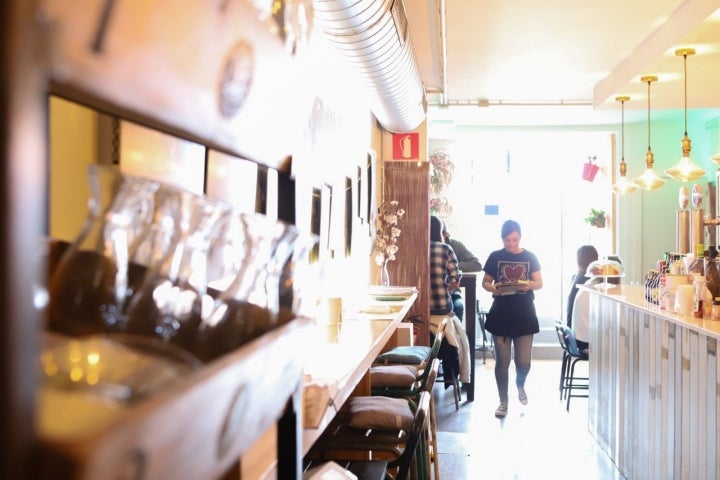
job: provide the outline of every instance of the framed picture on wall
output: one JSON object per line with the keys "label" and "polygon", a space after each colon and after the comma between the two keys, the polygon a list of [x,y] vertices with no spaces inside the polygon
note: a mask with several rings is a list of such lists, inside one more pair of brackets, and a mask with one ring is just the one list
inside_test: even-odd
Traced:
{"label": "framed picture on wall", "polygon": [[376,176],[377,174],[376,169],[375,152],[369,152],[367,158],[366,170],[367,172],[367,211],[366,213],[369,224],[369,229],[371,236],[373,231],[373,226],[375,223],[377,206],[375,186],[376,182]]}
{"label": "framed picture on wall", "polygon": [[363,184],[362,179],[362,170],[360,166],[356,166],[355,179],[355,202],[354,215],[360,219],[361,225],[365,220],[363,217],[362,203],[363,197],[361,192]]}
{"label": "framed picture on wall", "polygon": [[345,226],[344,232],[345,244],[345,256],[348,257],[351,255],[352,238],[352,229],[354,216],[353,213],[354,210],[353,205],[354,200],[353,189],[353,180],[349,177],[345,177],[345,210],[344,214]]}
{"label": "framed picture on wall", "polygon": [[321,229],[321,189],[316,187],[312,189],[311,212],[311,216],[310,223],[311,233],[320,237]]}
{"label": "framed picture on wall", "polygon": [[331,220],[332,218],[333,188],[331,184],[324,183],[321,188],[320,225],[320,244],[327,250],[333,249],[331,234],[332,230]]}

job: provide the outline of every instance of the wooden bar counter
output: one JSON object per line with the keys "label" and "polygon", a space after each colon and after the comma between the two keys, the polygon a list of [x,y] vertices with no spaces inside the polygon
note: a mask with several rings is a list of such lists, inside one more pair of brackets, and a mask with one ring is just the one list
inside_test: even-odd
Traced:
{"label": "wooden bar counter", "polygon": [[[307,452],[336,414],[353,394],[370,395],[369,368],[379,354],[396,343],[393,339],[398,327],[417,298],[417,291],[405,300],[395,301],[384,301],[381,305],[368,303],[367,299],[352,299],[345,309],[341,325],[316,325],[308,342],[305,359],[305,397],[304,420],[305,428],[303,441],[304,453]],[[377,307],[374,311],[387,310],[387,313],[363,313],[365,307]],[[309,405],[309,401],[316,399],[320,395],[326,395],[326,400],[321,400],[319,404]],[[324,412],[317,411],[318,407],[322,410],[325,405]]]}
{"label": "wooden bar counter", "polygon": [[589,430],[627,479],[665,478],[717,479],[720,474],[718,455],[720,423],[720,383],[717,344],[720,337],[720,322],[667,312],[646,301],[643,286],[618,286],[606,290],[586,287],[591,291],[590,306],[591,326],[589,371],[590,375]]}
{"label": "wooden bar counter", "polygon": [[[417,298],[416,290],[404,300],[378,302],[366,295],[343,299],[343,321],[337,325],[316,324],[310,327],[299,341],[303,342],[303,356],[304,372],[302,454],[306,454],[348,399],[355,395],[370,395],[369,369],[377,355],[395,345],[405,343],[398,340],[397,332],[401,323]],[[274,449],[276,431],[272,429],[243,457],[241,479],[278,478],[275,470]],[[383,313],[366,313],[370,311]]]}

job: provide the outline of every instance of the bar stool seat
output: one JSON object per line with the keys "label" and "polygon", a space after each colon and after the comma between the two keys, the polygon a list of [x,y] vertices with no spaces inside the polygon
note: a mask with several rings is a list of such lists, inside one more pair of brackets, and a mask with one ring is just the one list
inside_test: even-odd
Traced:
{"label": "bar stool seat", "polygon": [[566,410],[569,411],[571,398],[587,398],[589,387],[589,377],[576,375],[575,369],[578,362],[586,362],[590,360],[587,352],[582,351],[578,348],[577,343],[573,329],[560,322],[556,322],[555,327],[559,343],[563,351],[563,356],[561,366],[559,388],[561,400],[566,399]]}
{"label": "bar stool seat", "polygon": [[[440,362],[435,351],[430,366],[426,368],[419,380],[412,382],[411,372],[412,366],[402,365],[376,366],[371,368],[371,382],[373,395],[378,395],[405,398],[416,401],[419,394],[423,391],[432,393],[438,374]],[[433,467],[434,473],[434,478],[440,478],[439,465],[434,395],[431,395],[427,439],[428,468]],[[438,346],[442,341],[443,332],[441,330],[436,337],[434,347]],[[408,369],[403,375],[402,369]],[[406,383],[411,380],[410,386]]]}
{"label": "bar stool seat", "polygon": [[[403,345],[394,347],[387,351],[382,353],[376,357],[374,365],[414,365],[420,368],[430,363],[432,359],[433,354],[437,355],[437,350],[439,350],[439,344],[435,349],[435,341],[432,346],[425,346],[419,345],[407,346]],[[439,323],[437,329],[439,333],[444,333],[448,320],[446,316]]]}
{"label": "bar stool seat", "polygon": [[[312,448],[308,455],[313,459],[333,460],[337,462],[348,460],[358,461],[356,454],[361,452],[374,462],[376,457],[387,460],[388,478],[399,480],[407,480],[412,472],[415,479],[429,479],[427,464],[425,442],[431,395],[428,391],[422,391],[413,410],[406,399],[385,397],[362,396],[349,399],[349,409],[332,423]],[[397,470],[396,474],[391,474],[389,470]]]}
{"label": "bar stool seat", "polygon": [[391,349],[386,352],[382,353],[376,357],[375,363],[383,365],[399,364],[414,365],[421,365],[427,362],[433,348],[426,346],[417,345],[415,346],[398,346]]}

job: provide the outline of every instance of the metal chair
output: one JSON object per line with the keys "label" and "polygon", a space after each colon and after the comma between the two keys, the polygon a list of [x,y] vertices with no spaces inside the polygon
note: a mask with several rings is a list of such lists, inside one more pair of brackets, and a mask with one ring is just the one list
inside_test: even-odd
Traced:
{"label": "metal chair", "polygon": [[[587,398],[589,387],[589,377],[575,375],[575,369],[578,362],[587,362],[589,359],[588,353],[582,351],[578,348],[577,343],[573,329],[560,322],[556,322],[555,327],[559,343],[563,351],[563,356],[561,366],[559,389],[561,401],[566,399],[566,410],[569,411],[571,398]],[[577,390],[582,393],[576,393]]]}

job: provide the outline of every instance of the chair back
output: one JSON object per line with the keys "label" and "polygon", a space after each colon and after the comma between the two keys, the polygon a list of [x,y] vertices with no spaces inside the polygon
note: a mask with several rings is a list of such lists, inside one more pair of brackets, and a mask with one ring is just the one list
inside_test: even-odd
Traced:
{"label": "chair back", "polygon": [[[444,333],[448,320],[447,318],[444,318],[439,325],[435,337],[427,362],[418,380],[419,385],[423,386],[429,383],[428,377],[432,370],[432,366],[435,360],[438,360],[438,369],[435,374],[437,376],[439,369],[439,365],[438,354],[444,337]],[[433,380],[432,386],[435,380]]]}
{"label": "chair back", "polygon": [[573,329],[559,322],[555,322],[555,327],[559,342],[562,349],[569,355],[575,357],[579,357],[583,356],[578,347]]}
{"label": "chair back", "polygon": [[422,384],[422,391],[426,391],[431,393],[433,388],[435,384],[439,373],[440,361],[438,358],[434,358],[427,369],[428,373]]}
{"label": "chair back", "polygon": [[438,326],[437,331],[435,335],[435,339],[431,347],[431,351],[428,363],[432,362],[432,359],[437,358],[442,342],[444,335],[445,330],[449,321],[448,317],[444,317]]}
{"label": "chair back", "polygon": [[429,413],[431,393],[427,391],[421,391],[415,414],[412,424],[408,433],[407,439],[402,453],[398,458],[389,462],[387,467],[394,468],[398,468],[398,473],[395,477],[396,480],[405,480],[409,478],[409,474],[412,469],[417,451],[425,432],[426,424]]}

